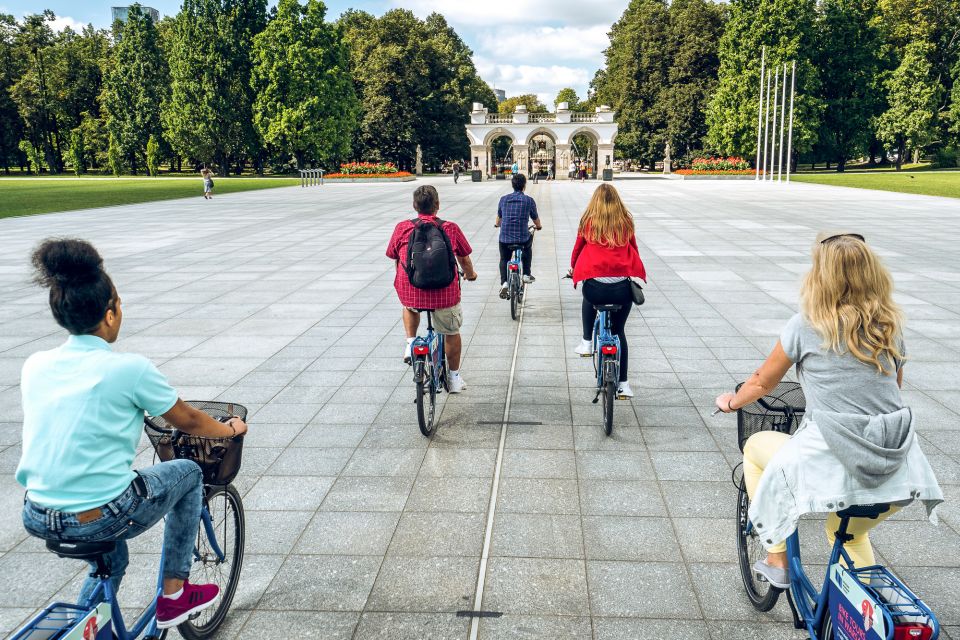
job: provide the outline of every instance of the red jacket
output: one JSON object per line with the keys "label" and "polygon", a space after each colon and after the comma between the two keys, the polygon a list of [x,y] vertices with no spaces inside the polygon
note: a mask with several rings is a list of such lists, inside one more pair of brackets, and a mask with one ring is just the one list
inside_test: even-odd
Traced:
{"label": "red jacket", "polygon": [[588,242],[583,236],[578,234],[571,258],[571,265],[573,269],[573,279],[575,284],[588,279],[600,277],[638,277],[646,281],[646,275],[645,268],[641,260],[635,236],[631,236],[629,243],[621,247],[611,247]]}

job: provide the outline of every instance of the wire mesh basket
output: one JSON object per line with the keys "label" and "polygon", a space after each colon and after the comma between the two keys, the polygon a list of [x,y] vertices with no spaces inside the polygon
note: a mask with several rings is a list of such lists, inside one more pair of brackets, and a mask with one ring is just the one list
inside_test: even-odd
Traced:
{"label": "wire mesh basket", "polygon": [[745,443],[756,432],[773,430],[791,435],[802,419],[805,409],[805,397],[799,384],[795,382],[781,382],[769,393],[757,401],[743,407],[737,411],[738,439],[740,450],[743,451]]}
{"label": "wire mesh basket", "polygon": [[[205,485],[227,485],[234,479],[240,470],[242,454],[243,435],[230,438],[209,438],[191,435],[180,432],[158,415],[145,418],[145,431],[160,460],[189,459],[197,463],[202,470]],[[189,404],[223,423],[235,416],[245,421],[247,414],[247,409],[241,405],[230,403],[203,401],[188,401]]]}

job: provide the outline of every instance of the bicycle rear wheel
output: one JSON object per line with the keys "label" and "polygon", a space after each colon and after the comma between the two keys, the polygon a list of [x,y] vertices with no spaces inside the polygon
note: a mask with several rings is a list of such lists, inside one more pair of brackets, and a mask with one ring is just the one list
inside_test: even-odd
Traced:
{"label": "bicycle rear wheel", "polygon": [[739,563],[742,580],[749,599],[754,607],[759,611],[766,612],[771,610],[777,602],[782,590],[771,585],[767,582],[760,579],[752,567],[759,560],[765,559],[766,551],[753,528],[747,533],[749,502],[745,486],[741,480],[737,502],[737,516],[736,520]]}
{"label": "bicycle rear wheel", "polygon": [[604,427],[605,434],[608,436],[612,435],[614,416],[614,404],[617,392],[617,383],[609,380],[604,383],[603,397]]}
{"label": "bicycle rear wheel", "polygon": [[429,437],[435,432],[435,419],[436,387],[433,381],[433,376],[428,374],[425,367],[422,363],[420,373],[416,379],[416,401],[419,427],[421,432],[424,436]]}
{"label": "bicycle rear wheel", "polygon": [[510,299],[511,317],[513,320],[517,320],[519,316],[520,302],[520,288],[519,283],[517,283],[514,276],[511,276],[510,287]]}
{"label": "bicycle rear wheel", "polygon": [[[190,582],[197,584],[216,584],[221,590],[220,600],[215,605],[201,612],[178,627],[178,631],[187,640],[204,640],[213,636],[224,622],[236,592],[243,563],[245,540],[245,520],[242,501],[238,491],[231,485],[208,487],[205,504],[211,516],[213,535],[212,541],[202,522],[199,530],[194,561],[190,575]],[[221,561],[214,550],[214,543],[223,551],[224,557]]]}

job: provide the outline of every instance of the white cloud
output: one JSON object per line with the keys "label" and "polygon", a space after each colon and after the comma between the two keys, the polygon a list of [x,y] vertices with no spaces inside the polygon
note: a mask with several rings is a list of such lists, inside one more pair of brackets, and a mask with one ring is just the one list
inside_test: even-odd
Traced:
{"label": "white cloud", "polygon": [[54,20],[47,24],[56,32],[62,32],[66,27],[70,27],[74,31],[80,33],[86,25],[86,24],[67,16],[57,16]]}
{"label": "white cloud", "polygon": [[498,29],[483,30],[477,37],[478,48],[486,54],[495,52],[515,62],[534,63],[546,61],[576,62],[598,66],[603,62],[602,51],[609,46],[609,26],[598,25],[589,27],[577,27],[573,26],[559,27],[542,26],[538,27],[506,27]]}
{"label": "white cloud", "polygon": [[[490,84],[506,91],[507,97],[531,93],[537,94],[541,101],[551,108],[557,92],[564,87],[586,87],[592,77],[592,72],[582,68],[559,65],[542,66],[505,64],[479,56],[474,57],[479,74]],[[584,97],[582,88],[577,90]]]}
{"label": "white cloud", "polygon": [[442,13],[452,23],[467,26],[497,26],[507,24],[529,24],[558,23],[582,26],[599,25],[609,26],[620,17],[628,4],[627,0],[553,0],[547,3],[540,0],[513,0],[508,3],[492,3],[467,0],[452,2],[448,0],[392,0],[395,6],[410,9],[421,16],[434,12]]}

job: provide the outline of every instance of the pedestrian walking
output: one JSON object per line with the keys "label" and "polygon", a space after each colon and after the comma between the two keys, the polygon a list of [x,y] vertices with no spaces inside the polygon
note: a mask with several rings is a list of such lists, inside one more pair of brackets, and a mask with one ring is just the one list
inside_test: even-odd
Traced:
{"label": "pedestrian walking", "polygon": [[213,173],[205,164],[200,171],[203,178],[204,186],[204,199],[212,199],[213,191],[214,188]]}
{"label": "pedestrian walking", "polygon": [[541,168],[539,162],[534,161],[532,167],[532,171],[533,183],[536,184],[538,183],[539,176]]}
{"label": "pedestrian walking", "polygon": [[461,170],[461,166],[459,161],[454,161],[452,168],[454,180],[455,184],[457,184],[460,176]]}

